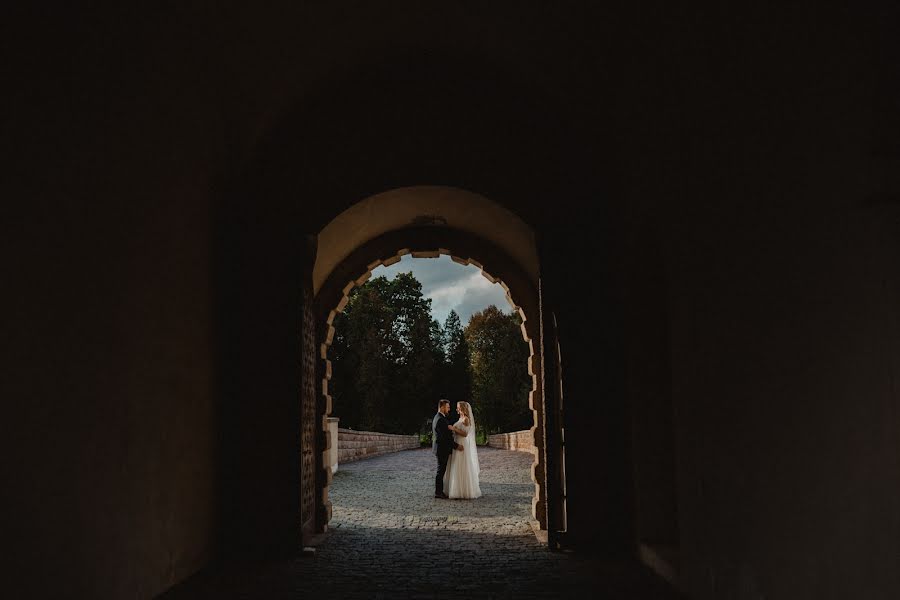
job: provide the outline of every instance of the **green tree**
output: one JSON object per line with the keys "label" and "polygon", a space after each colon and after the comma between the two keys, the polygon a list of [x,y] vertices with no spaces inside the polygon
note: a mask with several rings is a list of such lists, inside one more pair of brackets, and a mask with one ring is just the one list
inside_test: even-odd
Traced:
{"label": "green tree", "polygon": [[333,364],[330,391],[334,400],[334,411],[345,427],[396,433],[414,433],[433,413],[436,400],[442,397],[455,401],[468,400],[472,403],[481,432],[510,431],[529,427],[533,420],[526,402],[532,381],[527,372],[528,345],[522,340],[519,316],[505,314],[493,305],[474,315],[464,330],[456,311],[451,311],[443,327],[431,317],[431,301],[423,296],[421,284],[409,273],[401,273],[391,280],[379,276],[354,290],[343,313],[334,320],[335,334],[329,355]]}
{"label": "green tree", "polygon": [[473,391],[473,407],[476,411],[476,420],[480,428],[489,433],[520,430],[530,427],[533,423],[532,414],[528,406],[528,394],[531,388],[531,377],[527,374],[528,346],[521,335],[521,318],[515,314],[506,314],[492,305],[482,311],[474,314],[466,327],[465,336],[469,346]]}
{"label": "green tree", "polygon": [[438,375],[443,365],[442,333],[431,317],[431,300],[423,297],[421,285],[410,273],[401,273],[391,280],[379,276],[353,291],[344,313],[335,320],[336,334],[332,344],[333,379],[331,385],[336,414],[341,417],[343,426],[394,433],[410,433],[418,430],[421,421],[432,410],[436,395]]}
{"label": "green tree", "polygon": [[379,430],[383,428],[384,403],[389,396],[393,368],[391,358],[396,351],[396,342],[392,338],[392,312],[386,301],[384,286],[377,284],[355,289],[344,312],[335,319],[335,335],[330,352],[334,368],[330,387],[335,404],[341,407],[340,415],[344,426],[362,429]]}
{"label": "green tree", "polygon": [[459,316],[455,311],[451,310],[445,322],[444,329],[445,367],[443,371],[443,396],[453,401],[472,400],[472,385],[471,360],[469,346],[464,330],[461,325]]}
{"label": "green tree", "polygon": [[434,382],[440,365],[436,364],[432,336],[431,300],[423,297],[421,283],[410,273],[400,273],[391,282],[390,302],[395,311],[395,336],[400,342],[392,396],[387,404],[392,420],[392,432],[410,432],[418,430],[419,423],[427,406],[433,404]]}

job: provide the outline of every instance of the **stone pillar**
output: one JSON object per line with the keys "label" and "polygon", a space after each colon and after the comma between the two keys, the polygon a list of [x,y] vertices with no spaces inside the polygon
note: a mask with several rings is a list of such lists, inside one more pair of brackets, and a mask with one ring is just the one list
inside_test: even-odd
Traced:
{"label": "stone pillar", "polygon": [[332,442],[329,449],[329,465],[333,474],[338,470],[338,430],[339,418],[335,417],[328,417],[328,428]]}

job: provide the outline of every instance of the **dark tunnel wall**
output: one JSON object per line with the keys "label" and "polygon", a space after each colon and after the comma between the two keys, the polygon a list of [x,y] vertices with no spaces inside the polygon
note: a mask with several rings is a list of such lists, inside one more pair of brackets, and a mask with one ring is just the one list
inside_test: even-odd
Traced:
{"label": "dark tunnel wall", "polygon": [[[428,184],[464,187],[502,203],[538,229],[547,297],[559,323],[566,405],[569,542],[583,552],[631,553],[646,517],[645,486],[674,491],[683,589],[695,598],[890,598],[900,593],[895,563],[900,538],[897,391],[900,356],[897,77],[887,36],[897,12],[830,11],[742,9],[516,8],[514,20],[503,7],[424,7],[415,2],[385,10],[359,2],[352,10],[291,4],[280,11],[194,4],[168,8],[17,14],[5,43],[15,49],[2,152],[5,225],[0,244],[6,274],[3,397],[9,408],[6,462],[10,482],[4,528],[11,533],[10,581],[40,593],[108,597],[152,597],[220,556],[266,555],[293,545],[298,506],[297,399],[301,277],[309,256],[305,238],[354,201],[394,186]],[[671,405],[673,454],[647,464],[639,433],[646,406]]]}

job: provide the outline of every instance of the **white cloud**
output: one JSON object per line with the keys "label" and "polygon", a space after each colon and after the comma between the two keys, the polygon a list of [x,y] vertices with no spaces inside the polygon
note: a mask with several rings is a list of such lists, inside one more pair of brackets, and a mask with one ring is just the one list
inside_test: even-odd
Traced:
{"label": "white cloud", "polygon": [[411,272],[423,286],[423,294],[432,300],[432,316],[443,324],[451,310],[456,310],[464,326],[473,313],[482,310],[492,304],[506,312],[511,311],[504,289],[498,284],[493,284],[482,275],[480,269],[470,265],[459,265],[443,255],[435,259],[414,259],[408,255],[401,258],[401,261],[389,267],[378,267],[373,272],[373,277],[384,276],[390,279],[402,272]]}

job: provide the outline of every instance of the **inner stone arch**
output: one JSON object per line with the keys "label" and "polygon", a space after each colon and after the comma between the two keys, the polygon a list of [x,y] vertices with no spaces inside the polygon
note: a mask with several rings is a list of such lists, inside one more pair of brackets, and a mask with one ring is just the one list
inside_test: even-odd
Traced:
{"label": "inner stone arch", "polygon": [[444,186],[411,186],[391,190],[371,196],[353,205],[335,217],[318,233],[316,260],[313,269],[313,292],[317,294],[326,279],[353,250],[368,241],[394,230],[418,227],[447,227],[472,234],[495,245],[509,255],[536,285],[539,277],[539,264],[533,229],[514,213],[488,198],[466,190]]}
{"label": "inner stone arch", "polygon": [[[434,258],[445,254],[458,264],[476,266],[489,281],[503,286],[507,300],[522,320],[522,334],[529,347],[527,367],[531,382],[529,407],[533,415],[532,432],[535,450],[531,473],[535,488],[532,504],[532,517],[544,531],[547,527],[544,410],[542,391],[542,355],[540,341],[540,309],[537,280],[538,273],[537,254],[531,229],[514,214],[481,196],[453,188],[419,187],[392,191],[371,197],[338,216],[321,232],[314,272],[315,311],[319,359],[318,376],[321,386],[317,407],[316,530],[325,531],[332,514],[329,491],[333,474],[327,466],[329,449],[338,441],[331,438],[327,425],[333,402],[327,386],[333,372],[328,353],[334,334],[333,320],[345,307],[354,288],[365,283],[377,267],[393,265],[406,255],[416,258]],[[484,239],[482,231],[498,239]]]}

